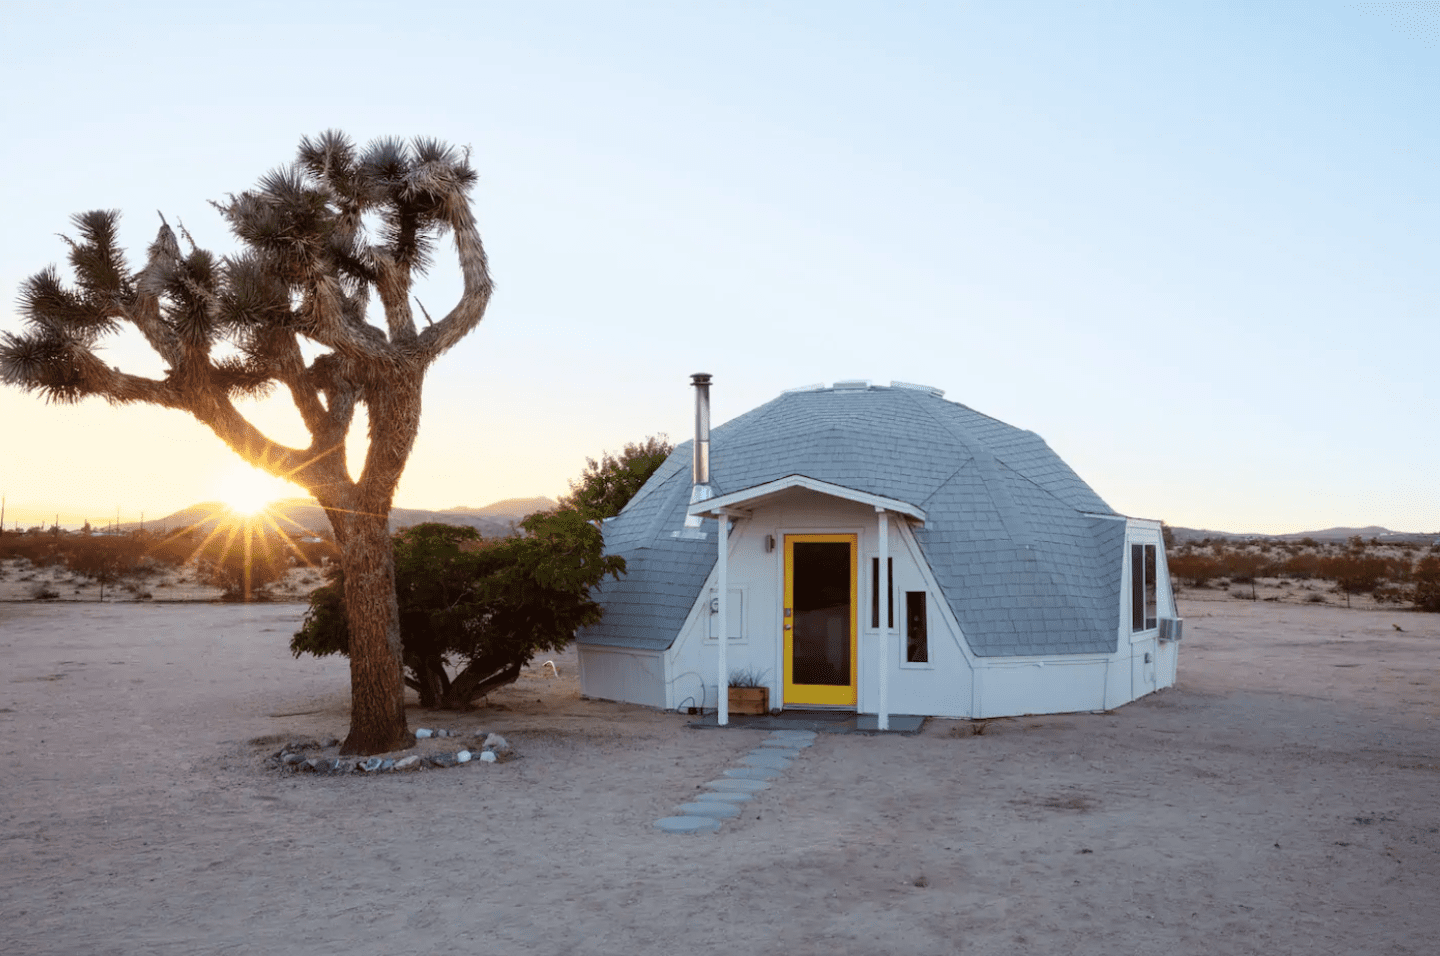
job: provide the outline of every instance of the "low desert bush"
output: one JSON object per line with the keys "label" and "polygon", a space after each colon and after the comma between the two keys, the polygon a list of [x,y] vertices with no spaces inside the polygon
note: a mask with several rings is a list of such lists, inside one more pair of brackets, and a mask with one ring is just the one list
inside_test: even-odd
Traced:
{"label": "low desert bush", "polygon": [[1214,557],[1201,553],[1185,553],[1167,559],[1171,576],[1191,586],[1198,588],[1208,587],[1212,579],[1219,575],[1219,563]]}
{"label": "low desert bush", "polygon": [[1321,565],[1322,575],[1336,582],[1337,589],[1347,594],[1373,593],[1385,577],[1389,569],[1388,563],[1384,559],[1357,555],[1353,552],[1324,559]]}
{"label": "low desert bush", "polygon": [[1399,604],[1411,599],[1411,592],[1407,589],[1394,585],[1383,585],[1375,588],[1371,595],[1375,601],[1382,604],[1388,603]]}
{"label": "low desert bush", "polygon": [[1412,600],[1415,607],[1420,610],[1430,612],[1440,612],[1440,557],[1428,555],[1417,562],[1412,572]]}

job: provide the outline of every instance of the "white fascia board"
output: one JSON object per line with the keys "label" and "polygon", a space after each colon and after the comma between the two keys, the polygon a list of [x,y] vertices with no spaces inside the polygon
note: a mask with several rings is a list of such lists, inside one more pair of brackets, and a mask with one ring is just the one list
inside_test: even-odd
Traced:
{"label": "white fascia board", "polygon": [[740,509],[761,499],[792,488],[800,488],[870,506],[909,517],[923,523],[928,519],[923,510],[907,502],[852,489],[800,475],[792,475],[773,481],[690,505],[687,509],[687,515],[698,515],[704,517],[717,517],[727,509]]}

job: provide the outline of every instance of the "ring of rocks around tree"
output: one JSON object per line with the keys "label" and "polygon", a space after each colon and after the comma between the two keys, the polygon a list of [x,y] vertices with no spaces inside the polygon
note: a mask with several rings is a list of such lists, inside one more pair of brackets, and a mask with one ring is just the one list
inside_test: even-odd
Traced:
{"label": "ring of rocks around tree", "polygon": [[[477,749],[462,748],[455,751],[444,750],[395,758],[376,756],[365,758],[318,756],[315,751],[337,747],[341,741],[334,737],[318,740],[311,738],[298,738],[288,742],[265,761],[265,768],[287,773],[310,773],[322,775],[375,774],[418,771],[426,769],[446,769],[473,763],[502,763],[517,756],[506,738],[480,729],[471,737],[480,741]],[[416,739],[437,738],[462,738],[462,734],[454,730],[421,728],[416,731]]]}

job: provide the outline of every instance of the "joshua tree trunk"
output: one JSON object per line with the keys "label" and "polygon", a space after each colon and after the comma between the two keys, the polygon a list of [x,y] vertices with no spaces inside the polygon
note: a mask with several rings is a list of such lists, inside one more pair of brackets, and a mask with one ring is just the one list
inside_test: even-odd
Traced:
{"label": "joshua tree trunk", "polygon": [[350,661],[352,701],[351,725],[341,752],[349,754],[370,754],[406,748],[415,740],[406,727],[398,609],[394,586],[394,567],[387,515],[376,515],[354,515],[348,522],[348,540],[341,550],[346,614],[351,643]]}

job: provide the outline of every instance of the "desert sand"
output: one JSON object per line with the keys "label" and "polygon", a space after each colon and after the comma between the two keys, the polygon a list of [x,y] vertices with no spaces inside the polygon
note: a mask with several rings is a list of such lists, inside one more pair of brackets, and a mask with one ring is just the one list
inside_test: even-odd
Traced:
{"label": "desert sand", "polygon": [[718,835],[667,836],[651,826],[765,736],[758,730],[692,730],[684,716],[580,698],[573,654],[560,657],[558,678],[537,667],[474,712],[410,712],[411,726],[500,731],[521,755],[511,762],[379,777],[287,775],[262,766],[286,738],[344,734],[348,701],[346,661],[291,658],[285,646],[304,604],[0,603],[0,949],[7,954],[783,953],[992,954],[1435,954],[1440,936],[1440,615],[1234,601],[1187,601],[1178,686],[1109,713],[1003,719],[982,725],[933,719],[917,737],[825,735]]}

